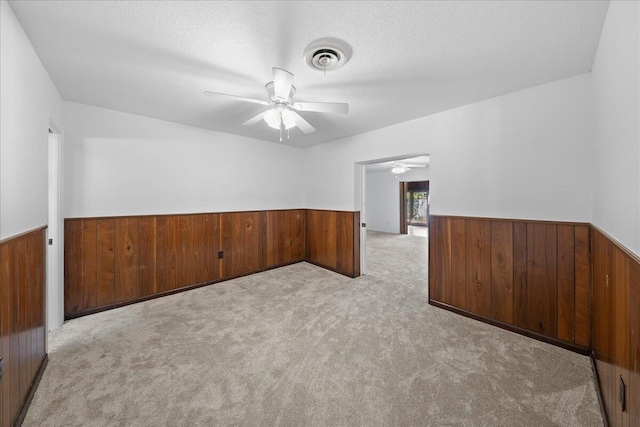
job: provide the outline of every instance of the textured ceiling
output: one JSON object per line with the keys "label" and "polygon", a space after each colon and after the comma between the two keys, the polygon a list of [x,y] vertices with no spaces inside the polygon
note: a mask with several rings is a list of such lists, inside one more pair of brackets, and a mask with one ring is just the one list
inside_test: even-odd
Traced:
{"label": "textured ceiling", "polygon": [[[68,100],[275,142],[280,136],[263,122],[248,128],[239,125],[266,107],[205,97],[201,92],[208,90],[267,100],[264,85],[271,80],[271,67],[280,67],[295,73],[296,101],[347,102],[351,108],[348,115],[301,113],[318,131],[307,136],[293,128],[288,144],[304,147],[343,138],[550,81],[590,71],[608,4],[597,1],[337,2],[246,2],[12,1],[12,7],[64,100]],[[302,58],[304,48],[315,39],[331,37],[347,41],[354,55],[342,69],[324,75],[307,67]]]}

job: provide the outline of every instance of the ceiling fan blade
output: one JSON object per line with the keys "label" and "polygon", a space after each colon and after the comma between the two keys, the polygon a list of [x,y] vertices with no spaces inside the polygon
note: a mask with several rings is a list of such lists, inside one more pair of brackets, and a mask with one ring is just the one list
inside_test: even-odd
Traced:
{"label": "ceiling fan blade", "polygon": [[301,129],[301,131],[305,134],[309,134],[315,132],[316,129],[312,126],[304,119],[303,119],[300,115],[293,111],[291,111],[295,119],[296,126]]}
{"label": "ceiling fan blade", "polygon": [[243,126],[250,126],[254,125],[264,118],[265,113],[266,115],[266,110],[265,112],[263,112],[242,123]]}
{"label": "ceiling fan blade", "polygon": [[208,96],[237,101],[252,103],[262,105],[269,105],[269,102],[243,97],[232,95],[208,91],[204,91],[204,94]]}
{"label": "ceiling fan blade", "polygon": [[406,167],[411,168],[424,168],[428,167],[426,165],[414,164],[407,164]]}
{"label": "ceiling fan blade", "polygon": [[349,105],[346,103],[326,103],[313,102],[309,103],[297,103],[293,104],[293,108],[300,111],[318,112],[327,113],[347,114],[349,110]]}
{"label": "ceiling fan blade", "polygon": [[279,68],[273,67],[273,74],[274,90],[276,97],[284,101],[287,101],[290,93],[294,75],[287,71]]}

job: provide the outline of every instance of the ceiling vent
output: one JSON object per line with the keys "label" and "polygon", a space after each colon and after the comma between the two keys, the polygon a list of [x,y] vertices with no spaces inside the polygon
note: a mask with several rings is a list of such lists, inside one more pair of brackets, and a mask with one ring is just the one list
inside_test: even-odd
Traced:
{"label": "ceiling vent", "polygon": [[348,60],[351,54],[351,51],[347,44],[339,40],[331,38],[327,38],[312,42],[304,51],[304,59],[308,66],[313,69],[324,72],[333,71],[343,66]]}

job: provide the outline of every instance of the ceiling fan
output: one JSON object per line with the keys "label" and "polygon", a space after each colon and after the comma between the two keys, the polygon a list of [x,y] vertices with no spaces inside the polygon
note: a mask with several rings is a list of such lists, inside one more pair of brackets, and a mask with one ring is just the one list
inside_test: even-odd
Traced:
{"label": "ceiling fan", "polygon": [[402,174],[412,169],[410,168],[424,168],[427,166],[425,165],[418,164],[412,165],[408,165],[404,163],[400,162],[394,162],[391,168],[391,172],[395,174]]}
{"label": "ceiling fan", "polygon": [[296,88],[292,85],[294,74],[282,69],[273,67],[273,80],[265,85],[270,101],[266,101],[209,91],[203,93],[208,96],[263,105],[269,105],[273,107],[243,122],[242,126],[251,126],[263,119],[270,127],[280,130],[280,139],[282,142],[282,131],[297,126],[305,134],[315,133],[315,128],[295,111],[347,114],[350,106],[346,103],[310,102],[293,103],[293,98]]}

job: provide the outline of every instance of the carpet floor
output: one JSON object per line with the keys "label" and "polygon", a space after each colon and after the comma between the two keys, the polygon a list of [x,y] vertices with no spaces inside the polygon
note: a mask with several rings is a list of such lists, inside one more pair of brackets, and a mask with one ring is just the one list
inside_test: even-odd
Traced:
{"label": "carpet floor", "polygon": [[603,426],[589,360],[585,357],[427,305],[427,238],[369,232],[367,248],[368,274],[354,280],[306,263],[301,263],[69,321],[50,334],[49,362],[23,426]]}

